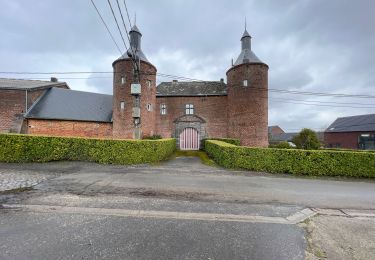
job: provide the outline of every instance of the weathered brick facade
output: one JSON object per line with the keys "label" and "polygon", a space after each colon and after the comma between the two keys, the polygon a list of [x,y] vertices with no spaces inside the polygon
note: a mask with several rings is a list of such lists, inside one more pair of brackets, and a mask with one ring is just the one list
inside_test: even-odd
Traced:
{"label": "weathered brick facade", "polygon": [[364,132],[325,132],[324,135],[324,142],[327,147],[332,148],[339,148],[354,149],[358,149],[359,147],[359,137],[364,134],[366,134],[375,135],[375,132],[368,132],[364,131]]}
{"label": "weathered brick facade", "polygon": [[[241,140],[242,145],[261,147],[268,147],[268,66],[264,64],[240,64],[242,65],[235,66],[228,70],[227,74],[228,94],[228,137],[237,138]],[[247,80],[247,86],[244,86],[244,80]]]}
{"label": "weathered brick facade", "polygon": [[27,119],[27,133],[37,135],[61,136],[78,137],[85,137],[108,138],[112,138],[112,123],[91,122],[75,121],[49,120],[31,119]]}
{"label": "weathered brick facade", "polygon": [[[114,62],[113,64],[114,72],[113,95],[113,136],[116,138],[126,138],[131,139],[135,138],[134,133],[134,123],[132,115],[135,98],[131,93],[131,85],[134,81],[133,76],[133,64],[130,59],[122,59]],[[156,68],[151,64],[147,62],[141,61],[140,64],[141,101],[140,105],[141,111],[141,136],[149,136],[154,135],[155,123],[156,91]],[[151,104],[151,110],[148,112],[148,104]],[[121,102],[124,102],[124,106],[122,110],[121,106]],[[122,84],[122,78],[124,78],[124,84]]]}
{"label": "weathered brick facade", "polygon": [[[205,97],[157,97],[156,122],[156,134],[160,134],[163,138],[172,137],[178,138],[183,129],[187,127],[195,128],[200,133],[200,139],[208,137],[227,137],[227,124],[228,120],[227,109],[227,96],[209,96]],[[185,115],[185,104],[194,104],[194,115]],[[166,114],[162,115],[160,111],[162,103],[166,105]]]}
{"label": "weathered brick facade", "polygon": [[[44,88],[40,89],[0,89],[0,132],[12,132],[20,118],[22,123],[22,116],[34,103],[44,92],[47,89]],[[68,88],[66,85],[57,86],[63,88]]]}

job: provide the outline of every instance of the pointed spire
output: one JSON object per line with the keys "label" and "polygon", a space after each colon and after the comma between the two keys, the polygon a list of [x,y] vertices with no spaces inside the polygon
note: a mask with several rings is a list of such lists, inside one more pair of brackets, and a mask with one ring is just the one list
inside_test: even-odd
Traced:
{"label": "pointed spire", "polygon": [[245,31],[247,31],[247,20],[245,15]]}
{"label": "pointed spire", "polygon": [[135,11],[134,24],[135,26],[136,24],[136,13]]}

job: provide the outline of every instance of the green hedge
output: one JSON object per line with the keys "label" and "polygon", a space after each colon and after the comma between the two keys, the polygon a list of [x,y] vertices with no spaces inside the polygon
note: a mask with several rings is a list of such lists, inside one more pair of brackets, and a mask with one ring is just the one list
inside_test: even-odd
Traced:
{"label": "green hedge", "polygon": [[149,140],[119,140],[60,137],[35,136],[27,135],[0,134],[0,162],[44,162],[64,160],[71,161],[88,161],[109,164],[121,164],[125,165],[132,164],[151,163],[167,159],[174,151],[176,146],[175,139]]}
{"label": "green hedge", "polygon": [[245,169],[255,171],[275,173],[287,173],[300,175],[323,176],[335,176],[356,177],[375,178],[375,153],[339,151],[315,150],[281,149],[244,147],[236,146],[216,140],[207,140],[205,145],[207,154],[218,164],[224,167],[230,168]]}
{"label": "green hedge", "polygon": [[206,139],[202,139],[201,148],[201,150],[205,150],[205,144],[207,140],[216,140],[221,141],[226,143],[231,144],[238,146],[240,145],[240,141],[239,139],[229,138],[204,138]]}

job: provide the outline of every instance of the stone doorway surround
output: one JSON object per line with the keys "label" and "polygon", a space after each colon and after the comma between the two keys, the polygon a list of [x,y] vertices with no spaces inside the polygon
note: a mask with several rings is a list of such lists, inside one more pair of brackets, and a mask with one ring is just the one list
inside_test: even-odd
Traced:
{"label": "stone doorway surround", "polygon": [[186,128],[193,128],[197,130],[199,135],[200,143],[202,139],[206,138],[206,121],[202,118],[198,116],[194,115],[183,115],[174,120],[174,130],[173,137],[176,138],[176,144],[178,149],[180,146],[180,142],[179,137],[180,139],[180,135],[184,130]]}

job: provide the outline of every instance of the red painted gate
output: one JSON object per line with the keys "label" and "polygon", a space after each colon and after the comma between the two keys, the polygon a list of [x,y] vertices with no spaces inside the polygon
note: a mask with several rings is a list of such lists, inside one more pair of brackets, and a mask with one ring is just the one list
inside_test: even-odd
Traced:
{"label": "red painted gate", "polygon": [[185,128],[181,134],[180,135],[180,149],[183,150],[199,150],[200,143],[199,140],[199,134],[197,130],[193,128]]}

